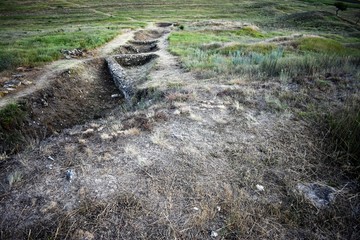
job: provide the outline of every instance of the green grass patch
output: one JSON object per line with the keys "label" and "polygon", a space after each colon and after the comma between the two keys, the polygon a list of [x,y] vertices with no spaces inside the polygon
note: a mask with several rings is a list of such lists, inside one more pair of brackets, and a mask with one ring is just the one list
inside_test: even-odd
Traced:
{"label": "green grass patch", "polygon": [[345,55],[350,51],[338,42],[334,40],[322,38],[306,38],[298,40],[297,44],[301,52],[291,50],[286,50],[286,47],[280,47],[273,43],[246,44],[242,43],[221,47],[221,44],[229,40],[234,41],[231,36],[224,37],[222,34],[215,35],[211,33],[201,34],[197,32],[179,32],[171,35],[170,40],[170,48],[172,52],[180,56],[184,66],[188,69],[199,72],[203,71],[212,72],[218,74],[245,74],[258,79],[267,79],[270,77],[278,77],[289,80],[296,77],[313,76],[319,76],[326,73],[341,74],[348,73],[352,74],[357,72],[359,62],[354,50],[351,55]]}
{"label": "green grass patch", "polygon": [[251,27],[245,27],[235,32],[236,35],[243,36],[249,36],[255,38],[262,38],[266,36],[258,30],[255,29]]}
{"label": "green grass patch", "polygon": [[303,38],[297,41],[298,45],[299,43],[299,49],[305,51],[320,52],[325,53],[340,54],[344,54],[347,52],[345,47],[340,43],[334,40],[330,39],[314,37],[310,37],[308,38]]}
{"label": "green grass patch", "polygon": [[191,32],[183,31],[181,32],[176,32],[172,33],[169,39],[171,46],[175,46],[182,45],[188,46],[190,45],[197,46],[208,43],[215,42],[225,42],[229,41],[229,37],[225,36],[218,35],[212,32],[207,33],[205,32]]}
{"label": "green grass patch", "polygon": [[172,53],[183,57],[192,55],[194,53],[195,49],[199,48],[203,45],[208,43],[219,42],[225,42],[229,41],[229,37],[225,36],[217,35],[212,32],[207,33],[205,32],[194,32],[183,31],[179,32],[175,32],[170,35],[169,40],[170,45],[169,49]]}
{"label": "green grass patch", "polygon": [[117,30],[110,29],[94,30],[88,30],[84,32],[80,28],[76,31],[68,32],[58,32],[45,35],[25,37],[14,42],[0,45],[0,71],[18,66],[19,65],[35,66],[47,62],[59,59],[61,56],[60,50],[64,49],[72,49],[77,48],[88,49],[92,49],[106,43],[119,33]]}
{"label": "green grass patch", "polygon": [[[134,28],[144,27],[147,22],[165,21],[178,22],[186,27],[186,22],[192,22],[202,20],[225,19],[246,22],[250,22],[259,26],[279,26],[290,21],[297,28],[300,24],[313,30],[323,29],[337,31],[336,27],[354,32],[354,26],[333,16],[333,13],[314,13],[314,1],[307,2],[292,0],[290,2],[278,3],[268,0],[257,2],[241,2],[233,0],[215,0],[210,2],[203,0],[185,1],[171,0],[157,3],[138,0],[133,1],[127,0],[119,2],[111,0],[103,1],[65,1],[58,0],[42,2],[36,1],[15,1],[5,0],[0,3],[0,71],[22,65],[37,65],[60,58],[58,50],[62,48],[73,48],[78,47],[91,49],[107,42],[123,28]],[[218,42],[231,41],[253,41],[270,37],[274,33],[262,31],[249,27],[238,30],[213,32],[184,33],[172,36],[174,52],[180,55],[189,53],[192,49],[188,50],[182,47],[177,48],[173,43],[182,41],[187,46],[204,44],[213,41]],[[298,16],[291,16],[289,21],[280,19],[280,25],[276,21],[283,16],[305,11],[311,11],[304,17],[302,13]],[[62,34],[55,32],[63,30]],[[75,31],[81,29],[80,34]],[[319,20],[314,21],[314,16]]]}

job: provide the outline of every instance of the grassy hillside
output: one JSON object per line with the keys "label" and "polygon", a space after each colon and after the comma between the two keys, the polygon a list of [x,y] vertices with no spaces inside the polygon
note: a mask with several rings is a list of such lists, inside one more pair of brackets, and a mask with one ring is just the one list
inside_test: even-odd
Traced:
{"label": "grassy hillside", "polygon": [[[350,33],[359,26],[353,26],[334,16],[335,8],[329,5],[329,1],[314,2],[310,1],[289,1],[282,3],[271,1],[238,1],[230,0],[222,1],[216,0],[211,2],[202,0],[184,1],[173,0],[169,1],[62,1],[13,1],[5,0],[0,3],[0,71],[20,66],[34,66],[61,58],[60,50],[77,48],[92,49],[105,43],[121,32],[122,29],[144,27],[148,21],[194,21],[204,19],[230,19],[251,22],[256,24],[275,28],[279,27],[289,29],[303,27],[308,31],[319,31],[324,30],[330,32],[336,27],[336,33],[345,32]],[[320,7],[327,14],[311,13],[304,16],[291,15],[300,12],[317,11]],[[349,8],[346,12],[346,18],[355,21],[355,8]],[[357,7],[353,2],[350,7]]]}

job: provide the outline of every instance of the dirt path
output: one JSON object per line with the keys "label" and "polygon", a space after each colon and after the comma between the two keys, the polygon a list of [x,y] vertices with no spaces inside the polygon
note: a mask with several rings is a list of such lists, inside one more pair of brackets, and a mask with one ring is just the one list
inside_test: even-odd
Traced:
{"label": "dirt path", "polygon": [[138,87],[141,88],[157,87],[163,89],[167,87],[167,84],[183,84],[187,83],[196,82],[192,74],[181,69],[177,57],[169,53],[167,49],[168,47],[168,38],[170,31],[161,37],[158,42],[158,46],[159,50],[155,52],[159,57],[157,64],[156,70],[151,72],[149,75],[149,79],[143,85]]}

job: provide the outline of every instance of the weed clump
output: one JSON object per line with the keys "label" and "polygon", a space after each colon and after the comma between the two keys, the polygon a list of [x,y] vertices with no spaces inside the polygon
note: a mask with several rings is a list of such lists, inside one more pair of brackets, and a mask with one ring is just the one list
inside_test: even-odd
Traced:
{"label": "weed clump", "polygon": [[264,34],[263,34],[253,27],[245,27],[240,30],[236,32],[236,35],[239,35],[250,36],[254,38],[263,38],[264,36]]}
{"label": "weed clump", "polygon": [[0,152],[11,152],[20,148],[21,144],[25,141],[21,133],[21,129],[23,128],[24,123],[26,119],[26,112],[19,104],[14,103],[6,106],[0,110],[0,142],[3,144],[0,144]]}
{"label": "weed clump", "polygon": [[0,71],[1,71],[12,68],[14,66],[18,65],[19,61],[18,57],[13,53],[5,51],[1,51],[3,52],[0,52]]}
{"label": "weed clump", "polygon": [[328,126],[330,131],[331,139],[335,145],[335,149],[336,149],[342,153],[337,158],[337,162],[343,166],[346,166],[351,173],[357,174],[357,177],[360,181],[360,144],[359,146],[360,138],[360,107],[359,103],[355,104],[351,103],[334,113],[328,115]]}

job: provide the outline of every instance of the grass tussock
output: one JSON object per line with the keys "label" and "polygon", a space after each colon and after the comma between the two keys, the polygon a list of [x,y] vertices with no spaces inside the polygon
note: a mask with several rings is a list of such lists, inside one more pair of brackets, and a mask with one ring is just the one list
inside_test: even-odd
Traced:
{"label": "grass tussock", "polygon": [[263,38],[265,35],[259,31],[259,30],[252,27],[247,27],[249,26],[245,27],[235,32],[235,34],[240,36],[244,35],[245,36],[249,36],[255,38]]}
{"label": "grass tussock", "polygon": [[348,171],[353,174],[355,174],[356,178],[360,180],[360,144],[359,146],[360,138],[360,106],[359,101],[355,101],[349,103],[339,110],[327,116],[327,120],[331,138],[336,151],[338,152],[338,156],[336,156],[335,161],[342,166]]}
{"label": "grass tussock", "polygon": [[26,111],[19,105],[14,103],[6,106],[2,109],[0,109],[0,141],[2,142],[0,150],[1,153],[6,152],[11,152],[17,149],[20,149],[25,140],[22,134],[22,130],[27,116]]}

